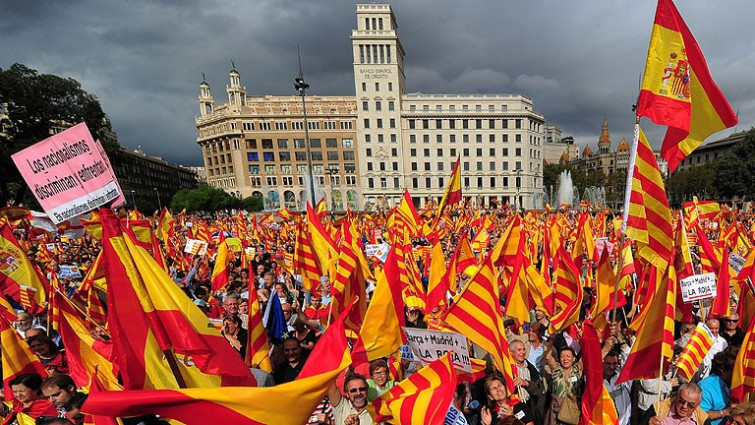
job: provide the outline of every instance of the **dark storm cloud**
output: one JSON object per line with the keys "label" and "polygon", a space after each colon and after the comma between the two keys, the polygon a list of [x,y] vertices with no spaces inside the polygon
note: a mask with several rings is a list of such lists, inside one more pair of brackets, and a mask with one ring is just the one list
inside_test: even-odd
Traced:
{"label": "dark storm cloud", "polygon": [[[252,2],[214,1],[159,1],[133,0],[125,2],[84,0],[62,2],[1,0],[0,27],[4,48],[0,50],[0,68],[19,62],[43,72],[73,77],[99,98],[123,144],[185,164],[201,164],[201,154],[195,143],[194,117],[198,114],[198,86],[204,71],[217,104],[225,102],[228,74],[233,60],[250,95],[293,94],[292,79],[298,72],[296,46],[300,44],[305,75],[315,95],[354,95],[350,34],[356,24],[354,1],[261,0]],[[534,99],[535,109],[582,145],[597,142],[603,118],[608,118],[614,142],[631,137],[633,115],[630,108],[636,97],[654,14],[655,1],[587,0],[572,2],[557,0],[528,1],[488,1],[412,0],[392,3],[406,53],[407,91],[431,93],[521,93]],[[747,0],[711,1],[678,1],[680,10],[702,47],[716,81],[740,116],[739,130],[750,128],[755,121],[755,87],[750,76],[755,60],[755,31],[747,20],[753,7]],[[645,124],[650,140],[658,146],[664,130]]]}

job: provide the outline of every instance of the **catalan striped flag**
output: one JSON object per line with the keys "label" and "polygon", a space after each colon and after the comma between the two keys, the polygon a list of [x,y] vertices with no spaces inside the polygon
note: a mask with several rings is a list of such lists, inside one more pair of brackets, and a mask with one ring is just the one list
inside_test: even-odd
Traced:
{"label": "catalan striped flag", "polygon": [[249,295],[248,302],[248,330],[247,337],[248,339],[244,358],[247,366],[264,370],[269,373],[273,372],[269,354],[270,348],[267,333],[263,321],[262,314],[257,294],[257,289],[255,283],[254,272],[250,264],[248,288]]}
{"label": "catalan striped flag", "polygon": [[493,264],[492,257],[488,256],[482,263],[478,271],[469,281],[446,312],[444,320],[447,324],[476,344],[491,355],[495,367],[504,374],[509,393],[514,394],[516,390],[513,381],[516,369],[512,367],[513,362],[508,351],[508,345],[505,334],[498,296],[496,292],[498,278]]}
{"label": "catalan striped flag", "polygon": [[618,424],[619,420],[615,406],[611,396],[604,384],[600,337],[589,319],[584,322],[583,332],[580,342],[582,349],[582,360],[584,368],[585,384],[585,390],[582,396],[581,415],[578,425],[599,425]]}
{"label": "catalan striped flag", "polygon": [[713,335],[709,328],[704,323],[700,322],[695,329],[690,337],[689,341],[678,358],[676,365],[677,369],[677,374],[682,377],[685,381],[689,382],[702,363],[705,357],[712,347],[713,341]]}
{"label": "catalan striped flag", "polygon": [[447,272],[451,269],[446,266],[445,258],[441,243],[437,241],[433,244],[430,265],[427,294],[426,307],[424,313],[429,315],[433,309],[440,306],[444,310],[446,306],[446,294],[449,289],[449,283],[447,278],[446,280]]}
{"label": "catalan striped flag", "polygon": [[293,261],[293,269],[295,274],[299,274],[302,279],[302,284],[305,289],[309,291],[317,291],[323,271],[319,258],[316,254],[311,240],[306,233],[306,226],[300,223],[297,227],[297,231]]}
{"label": "catalan striped flag", "polygon": [[328,329],[315,347],[303,369],[295,381],[271,387],[245,387],[193,388],[174,390],[131,391],[119,392],[98,392],[91,394],[81,410],[90,414],[121,417],[154,414],[179,421],[187,425],[203,425],[209,423],[247,425],[275,424],[284,425],[299,425],[306,422],[317,405],[327,393],[338,375],[352,362],[345,337],[342,319],[338,318]]}
{"label": "catalan striped flag", "polygon": [[[654,290],[642,311],[635,317],[634,321],[641,321],[635,329],[639,329],[635,341],[620,373],[617,383],[623,382],[634,379],[651,379],[658,378],[659,365],[655,360],[660,361],[661,355],[669,362],[673,355],[675,305],[678,285],[674,268],[671,264],[664,269],[659,270],[651,266],[647,277],[655,281],[653,286]],[[651,358],[655,361],[647,361]]]}
{"label": "catalan striped flag", "polygon": [[394,418],[392,422],[398,425],[411,425],[442,424],[452,402],[457,380],[451,358],[451,353],[447,353],[397,384],[381,396],[376,420],[382,422],[387,421],[390,417]]}
{"label": "catalan striped flag", "polygon": [[519,242],[522,237],[522,222],[521,218],[518,214],[514,215],[508,226],[492,250],[491,254],[492,260],[494,265],[499,267],[504,265],[512,267],[516,260],[516,256],[520,246]]}
{"label": "catalan striped flag", "polygon": [[745,332],[743,341],[735,362],[732,379],[730,396],[733,403],[748,402],[755,401],[755,314],[751,319]]}
{"label": "catalan striped flag", "polygon": [[631,179],[631,189],[628,203],[629,207],[625,209],[626,234],[638,243],[638,255],[658,268],[664,270],[666,266],[673,258],[673,231],[671,214],[663,182],[654,153],[639,125],[635,125],[635,137],[637,149],[634,164],[629,164],[633,172],[627,177]]}
{"label": "catalan striped flag", "polygon": [[359,257],[364,255],[354,237],[355,231],[353,222],[349,221],[341,226],[342,234],[339,245],[340,249],[335,277],[332,283],[332,293],[331,306],[334,315],[340,315],[349,302],[356,297],[360,298],[356,305],[351,309],[345,323],[347,330],[354,334],[358,333],[362,325],[367,308],[366,299],[366,285],[365,274],[362,268],[362,262]]}
{"label": "catalan striped flag", "polygon": [[731,316],[730,289],[730,267],[728,263],[729,253],[728,247],[724,249],[723,257],[727,261],[722,261],[719,268],[716,285],[717,287],[717,294],[712,304],[709,312],[709,316],[718,318]]}
{"label": "catalan striped flag", "polygon": [[669,126],[661,148],[661,154],[668,162],[670,171],[674,171],[678,164],[709,136],[714,133],[737,124],[738,120],[724,96],[711,77],[707,64],[699,46],[671,0],[659,0],[650,42],[643,82],[638,100],[637,115],[648,117],[656,124]]}
{"label": "catalan striped flag", "polygon": [[703,273],[715,273],[720,269],[723,257],[722,252],[718,249],[710,242],[702,228],[698,226],[696,227],[698,251]]}
{"label": "catalan striped flag", "polygon": [[569,255],[563,247],[559,247],[558,257],[559,263],[555,276],[555,303],[557,312],[551,319],[549,331],[552,334],[559,332],[567,328],[572,324],[578,321],[584,293],[579,271]]}
{"label": "catalan striped flag", "polygon": [[603,250],[598,265],[596,284],[595,288],[596,292],[595,299],[590,315],[595,328],[600,332],[604,331],[608,325],[608,321],[606,317],[603,313],[610,310],[614,307],[614,296],[618,298],[616,308],[620,307],[626,303],[626,299],[619,288],[619,294],[616,294],[616,275],[612,266],[610,256],[607,245],[604,245]]}

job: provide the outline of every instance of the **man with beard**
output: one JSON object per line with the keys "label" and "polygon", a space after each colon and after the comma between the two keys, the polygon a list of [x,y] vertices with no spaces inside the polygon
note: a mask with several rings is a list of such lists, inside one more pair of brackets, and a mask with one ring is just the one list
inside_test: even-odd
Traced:
{"label": "man with beard", "polygon": [[334,425],[373,425],[373,420],[366,408],[368,403],[367,398],[368,387],[366,378],[359,374],[351,373],[347,373],[344,380],[344,388],[345,396],[344,398],[334,384],[331,388],[328,394],[330,402],[333,408],[333,412],[335,419]]}

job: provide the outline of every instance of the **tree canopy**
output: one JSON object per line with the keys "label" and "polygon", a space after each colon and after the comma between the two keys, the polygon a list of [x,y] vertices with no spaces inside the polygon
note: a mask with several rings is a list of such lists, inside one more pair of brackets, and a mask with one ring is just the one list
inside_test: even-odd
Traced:
{"label": "tree canopy", "polygon": [[179,211],[185,208],[189,212],[215,212],[220,210],[237,209],[243,209],[249,211],[260,211],[263,207],[263,202],[261,197],[250,197],[242,199],[233,196],[219,188],[214,188],[206,185],[197,189],[185,189],[176,193],[171,202],[171,207],[173,211]]}
{"label": "tree canopy", "polygon": [[76,80],[38,72],[21,64],[14,64],[7,70],[0,69],[0,166],[3,171],[0,175],[0,205],[27,203],[36,204],[23,179],[11,159],[12,154],[47,138],[59,129],[85,122],[95,138],[99,138],[112,161],[117,151],[117,142],[111,137],[105,137],[112,133],[111,124],[95,96],[83,90]]}

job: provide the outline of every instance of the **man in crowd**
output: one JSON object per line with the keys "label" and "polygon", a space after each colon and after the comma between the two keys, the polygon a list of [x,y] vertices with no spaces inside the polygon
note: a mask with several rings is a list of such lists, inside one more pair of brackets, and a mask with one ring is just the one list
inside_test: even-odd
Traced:
{"label": "man in crowd", "polygon": [[334,425],[373,425],[373,420],[366,408],[368,403],[367,398],[368,387],[366,378],[362,375],[351,373],[347,373],[344,382],[344,386],[345,398],[334,384],[329,391],[328,396],[333,409],[335,420]]}
{"label": "man in crowd", "polygon": [[640,425],[648,424],[651,425],[710,425],[710,420],[707,413],[700,406],[702,391],[700,386],[694,383],[688,383],[681,386],[676,396],[655,403],[648,411],[645,418],[640,421]]}

